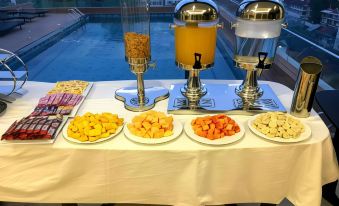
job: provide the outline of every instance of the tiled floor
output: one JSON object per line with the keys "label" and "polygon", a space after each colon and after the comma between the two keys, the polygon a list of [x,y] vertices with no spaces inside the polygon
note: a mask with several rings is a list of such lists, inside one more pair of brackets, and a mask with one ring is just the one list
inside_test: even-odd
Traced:
{"label": "tiled floor", "polygon": [[37,17],[32,20],[32,22],[28,22],[22,26],[21,30],[18,28],[14,29],[9,33],[0,37],[0,48],[2,48],[14,52],[21,48],[46,35],[51,32],[67,25],[74,21],[75,18],[72,15],[63,13],[47,13],[45,17]]}

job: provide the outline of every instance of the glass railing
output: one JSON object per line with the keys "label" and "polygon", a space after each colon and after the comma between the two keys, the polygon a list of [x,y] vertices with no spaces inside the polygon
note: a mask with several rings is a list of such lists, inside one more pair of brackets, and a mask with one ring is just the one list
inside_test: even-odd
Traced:
{"label": "glass railing", "polygon": [[[18,5],[22,4],[29,3],[36,8],[54,8],[75,7],[80,7],[78,8],[85,7],[119,7],[120,5],[120,0],[67,0],[16,0],[16,4]],[[173,6],[173,5],[175,1],[152,0],[151,0],[150,3],[151,6],[163,6],[164,4],[168,6]],[[0,7],[5,7],[14,5],[12,1],[10,0],[0,0]]]}
{"label": "glass railing", "polygon": [[[277,56],[280,61],[276,65],[278,66],[288,74],[295,78],[298,71],[300,61],[307,56],[314,56],[320,59],[324,65],[324,69],[321,78],[321,87],[328,89],[339,89],[339,70],[337,66],[339,63],[338,52],[339,45],[339,35],[333,36],[329,36],[328,32],[324,31],[322,36],[315,32],[317,26],[310,25],[306,20],[296,20],[298,19],[287,15],[287,20],[289,24],[289,28],[282,31],[280,42],[277,52]],[[221,18],[225,25],[225,28],[219,32],[219,38],[223,44],[219,43],[224,48],[221,48],[223,54],[228,55],[228,59],[232,59],[233,50],[235,41],[234,31],[230,28],[229,24],[236,21],[234,15],[241,0],[215,0],[218,4],[220,8]],[[120,0],[98,0],[94,1],[88,0],[28,0],[16,0],[17,4],[29,3],[38,8],[72,7],[112,7],[119,6]],[[6,6],[11,5],[11,1],[0,0],[0,6]],[[232,62],[228,62],[229,66],[231,66]],[[279,63],[284,64],[282,67]],[[337,48],[333,45],[338,45]]]}
{"label": "glass railing", "polygon": [[[16,4],[18,5],[28,3],[32,4],[34,7],[39,8],[45,8],[64,7],[112,7],[119,6],[119,4],[120,0],[95,0],[97,1],[89,0],[40,0],[16,0]],[[5,7],[14,5],[12,1],[10,0],[0,0],[0,7]]]}
{"label": "glass railing", "polygon": [[95,1],[91,0],[61,0],[57,1],[53,0],[32,0],[33,3],[35,7],[43,8],[58,7],[118,7],[120,4],[120,0],[99,0]]}

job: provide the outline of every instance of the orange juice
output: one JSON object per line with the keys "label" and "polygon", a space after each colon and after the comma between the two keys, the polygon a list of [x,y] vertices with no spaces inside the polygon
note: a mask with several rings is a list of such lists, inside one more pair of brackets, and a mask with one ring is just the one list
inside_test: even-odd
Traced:
{"label": "orange juice", "polygon": [[201,53],[201,64],[203,65],[210,64],[214,63],[216,42],[217,30],[216,26],[208,27],[197,27],[189,26],[185,27],[179,26],[175,28],[175,35],[176,57],[176,61],[183,64],[188,65],[194,65],[195,61],[194,53]]}

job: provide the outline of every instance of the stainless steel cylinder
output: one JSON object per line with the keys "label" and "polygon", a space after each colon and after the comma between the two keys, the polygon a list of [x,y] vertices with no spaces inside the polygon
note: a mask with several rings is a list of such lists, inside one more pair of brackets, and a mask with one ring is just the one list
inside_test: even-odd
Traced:
{"label": "stainless steel cylinder", "polygon": [[311,111],[315,94],[317,89],[318,83],[322,69],[322,64],[320,60],[314,57],[306,57],[301,62],[299,71],[292,101],[291,109],[290,113],[297,117],[305,118],[309,116]]}
{"label": "stainless steel cylinder", "polygon": [[137,89],[138,99],[139,105],[144,105],[145,101],[145,91],[144,84],[143,73],[137,73]]}
{"label": "stainless steel cylinder", "polygon": [[197,106],[199,102],[200,99],[205,95],[206,95],[207,91],[201,83],[199,76],[199,70],[192,70],[190,71],[189,72],[189,76],[186,84],[185,87],[181,88],[181,91],[182,95],[186,97],[189,103],[189,106],[192,107]]}

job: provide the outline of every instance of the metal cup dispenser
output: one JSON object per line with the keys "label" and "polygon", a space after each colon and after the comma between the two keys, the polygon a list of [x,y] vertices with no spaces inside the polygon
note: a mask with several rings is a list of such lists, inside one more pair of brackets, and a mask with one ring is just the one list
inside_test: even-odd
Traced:
{"label": "metal cup dispenser", "polygon": [[297,117],[305,118],[309,116],[312,108],[314,98],[318,85],[318,83],[322,69],[322,64],[320,60],[314,57],[305,57],[301,62],[297,80],[295,87],[294,92],[290,113]]}
{"label": "metal cup dispenser", "polygon": [[125,108],[132,111],[143,111],[148,110],[154,107],[156,102],[167,98],[169,94],[167,89],[160,87],[155,87],[145,88],[143,75],[150,66],[155,66],[149,62],[151,62],[151,48],[150,25],[149,0],[121,0],[122,15],[123,35],[125,47],[125,58],[129,65],[130,69],[137,77],[137,87],[130,87],[117,90],[115,97],[125,103]]}

